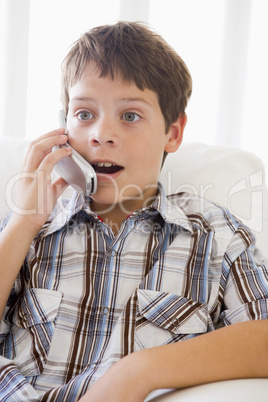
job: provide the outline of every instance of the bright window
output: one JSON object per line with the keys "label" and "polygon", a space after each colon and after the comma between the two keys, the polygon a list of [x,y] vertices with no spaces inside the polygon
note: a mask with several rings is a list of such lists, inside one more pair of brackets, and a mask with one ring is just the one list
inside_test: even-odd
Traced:
{"label": "bright window", "polygon": [[29,64],[27,104],[27,116],[26,135],[29,137],[35,137],[58,126],[58,113],[60,106],[60,65],[70,46],[84,32],[94,26],[109,23],[113,23],[118,20],[119,12],[119,0],[100,0],[96,1],[80,0],[35,0],[30,2],[29,60]]}
{"label": "bright window", "polygon": [[[151,3],[149,22],[174,48],[186,63],[192,76],[193,82],[193,91],[187,111],[188,117],[188,121],[184,139],[187,141],[195,141],[209,143],[215,142],[215,137],[218,115],[221,70],[224,27],[225,5],[225,0],[189,0],[185,1],[181,0],[164,0],[153,0]],[[163,3],[165,8],[169,10],[169,14],[164,16]]]}

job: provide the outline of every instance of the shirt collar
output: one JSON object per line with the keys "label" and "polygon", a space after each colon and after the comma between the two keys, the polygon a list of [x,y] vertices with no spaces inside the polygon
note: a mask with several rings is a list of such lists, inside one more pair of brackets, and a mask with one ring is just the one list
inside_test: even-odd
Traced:
{"label": "shirt collar", "polygon": [[167,223],[172,224],[179,226],[192,233],[193,229],[191,224],[188,218],[182,209],[177,205],[173,202],[170,201],[168,197],[166,197],[165,191],[163,186],[160,181],[158,184],[158,193],[156,198],[151,205],[146,208],[151,209],[155,209]]}
{"label": "shirt collar", "polygon": [[[71,219],[75,215],[82,210],[93,218],[100,220],[97,216],[90,208],[90,200],[86,200],[81,194],[74,192],[70,200],[66,200],[62,198],[59,199],[53,212],[49,219],[40,232],[41,236],[46,236],[63,228]],[[131,214],[130,219],[138,219],[142,216],[145,217],[153,211],[157,211],[166,222],[172,224],[179,226],[192,233],[193,229],[191,224],[188,218],[180,207],[166,197],[163,185],[159,181],[158,186],[158,193],[154,201],[148,206]]]}
{"label": "shirt collar", "polygon": [[59,199],[52,214],[45,225],[43,227],[40,232],[41,236],[46,236],[63,228],[72,218],[75,215],[84,209],[85,212],[94,215],[86,201],[82,195],[75,191],[70,199],[59,198]]}

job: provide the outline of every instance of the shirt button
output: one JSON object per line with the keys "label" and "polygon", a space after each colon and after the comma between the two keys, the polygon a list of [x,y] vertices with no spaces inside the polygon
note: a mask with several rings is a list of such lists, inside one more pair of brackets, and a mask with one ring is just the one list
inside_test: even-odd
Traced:
{"label": "shirt button", "polygon": [[101,308],[101,313],[102,315],[106,315],[109,314],[110,310],[109,307],[105,307],[107,306]]}
{"label": "shirt button", "polygon": [[173,327],[178,327],[180,323],[178,319],[176,317],[172,322],[172,324],[175,326]]}
{"label": "shirt button", "polygon": [[109,250],[108,253],[110,256],[115,257],[117,255],[117,251],[112,249],[113,250]]}

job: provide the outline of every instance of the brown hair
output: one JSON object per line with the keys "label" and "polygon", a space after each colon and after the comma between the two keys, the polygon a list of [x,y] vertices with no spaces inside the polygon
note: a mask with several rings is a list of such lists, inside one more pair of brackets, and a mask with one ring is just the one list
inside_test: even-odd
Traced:
{"label": "brown hair", "polygon": [[92,61],[97,65],[101,77],[109,75],[113,78],[118,75],[127,82],[134,82],[139,89],[147,88],[157,93],[160,107],[164,117],[166,130],[167,132],[171,124],[176,121],[180,114],[184,114],[192,89],[192,82],[190,74],[184,62],[179,56],[165,41],[162,37],[151,30],[142,23],[132,22],[119,22],[113,25],[105,25],[94,28],[83,34],[73,45],[62,64],[62,100],[65,113],[67,116],[69,100],[69,89],[82,75],[88,62]]}

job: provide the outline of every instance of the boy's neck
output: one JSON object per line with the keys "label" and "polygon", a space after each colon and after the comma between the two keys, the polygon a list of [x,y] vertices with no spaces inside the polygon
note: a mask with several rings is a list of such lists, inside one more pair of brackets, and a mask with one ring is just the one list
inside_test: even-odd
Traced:
{"label": "boy's neck", "polygon": [[110,227],[116,237],[120,229],[122,222],[126,219],[135,211],[143,208],[151,204],[157,195],[155,193],[155,196],[150,198],[146,203],[144,200],[137,201],[137,199],[133,199],[123,203],[118,204],[110,205],[105,204],[105,205],[100,204],[93,201],[91,205],[91,210],[95,212],[102,220],[106,224]]}
{"label": "boy's neck", "polygon": [[120,229],[122,222],[131,214],[126,214],[122,209],[117,206],[114,206],[113,210],[108,212],[101,212],[95,211],[105,224],[109,226],[115,236],[117,235]]}

